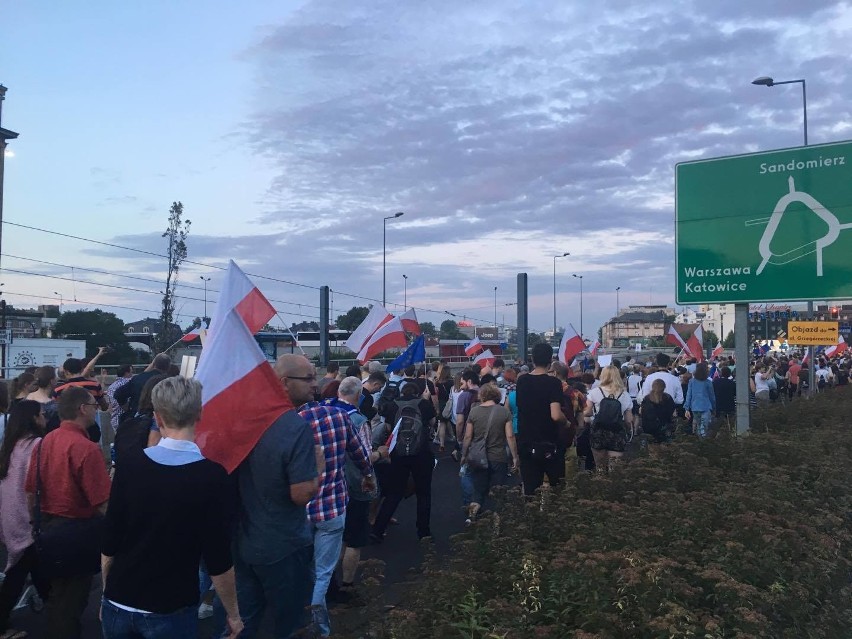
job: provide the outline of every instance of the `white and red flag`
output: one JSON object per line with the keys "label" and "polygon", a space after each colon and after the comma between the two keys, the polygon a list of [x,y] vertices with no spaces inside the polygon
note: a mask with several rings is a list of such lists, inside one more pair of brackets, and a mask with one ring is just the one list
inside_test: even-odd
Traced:
{"label": "white and red flag", "polygon": [[388,449],[388,454],[392,453],[396,446],[398,439],[398,435],[402,419],[400,418],[397,422],[391,433],[386,440],[385,445]]}
{"label": "white and red flag", "polygon": [[690,337],[687,342],[687,349],[692,357],[696,358],[700,362],[705,361],[705,352],[703,346],[703,331],[702,324],[699,324]]}
{"label": "white and red flag", "polygon": [[226,318],[228,311],[235,309],[251,334],[255,334],[272,318],[276,315],[276,311],[269,301],[234,262],[230,260],[223,284],[221,288],[216,307],[210,326],[209,332],[212,337],[219,328],[218,324]]}
{"label": "white and red flag", "polygon": [[670,344],[676,347],[680,347],[684,353],[690,353],[689,348],[686,343],[681,337],[673,325],[670,326],[666,335],[665,338],[666,343]]}
{"label": "white and red flag", "polygon": [[200,327],[192,330],[182,336],[180,341],[185,342],[191,342],[202,335],[205,329]]}
{"label": "white and red flag", "polygon": [[589,352],[592,357],[596,356],[597,353],[601,345],[599,341],[595,339],[595,342],[589,348]]}
{"label": "white and red flag", "polygon": [[484,348],[478,336],[476,336],[472,341],[466,344],[464,348],[465,354],[469,357],[473,356],[477,353],[483,350]]}
{"label": "white and red flag", "polygon": [[585,342],[583,340],[570,323],[564,331],[558,354],[558,360],[567,366],[573,359],[577,355],[586,348]]}
{"label": "white and red flag", "polygon": [[473,363],[478,364],[483,368],[492,366],[496,358],[490,349],[486,349],[481,353],[474,359]]}
{"label": "white and red flag", "polygon": [[824,355],[828,357],[833,357],[847,350],[848,345],[845,341],[844,337],[840,334],[837,344],[829,347],[824,350]]}
{"label": "white and red flag", "polygon": [[362,364],[384,351],[395,347],[404,348],[408,346],[402,323],[399,318],[393,318],[378,328],[364,345],[358,353],[357,358]]}
{"label": "white and red flag", "polygon": [[367,316],[361,324],[354,330],[349,338],[346,342],[346,347],[354,353],[360,353],[364,347],[373,335],[379,328],[393,319],[393,315],[380,305],[376,304],[370,310]]}
{"label": "white and red flag", "polygon": [[421,331],[414,308],[411,308],[401,315],[400,314],[399,318],[405,331],[416,335],[420,335]]}
{"label": "white and red flag", "polygon": [[203,412],[196,428],[196,442],[206,458],[220,464],[230,473],[246,458],[264,432],[282,414],[294,406],[280,380],[264,355],[237,308],[221,313],[222,307],[217,307],[217,329],[207,341],[195,376],[202,384]]}
{"label": "white and red flag", "polygon": [[809,358],[810,354],[810,350],[805,348],[805,352],[801,362],[802,367],[803,366],[808,363]]}
{"label": "white and red flag", "polygon": [[724,349],[720,340],[717,345],[713,350],[711,354],[711,357],[715,358],[720,356],[724,353]]}

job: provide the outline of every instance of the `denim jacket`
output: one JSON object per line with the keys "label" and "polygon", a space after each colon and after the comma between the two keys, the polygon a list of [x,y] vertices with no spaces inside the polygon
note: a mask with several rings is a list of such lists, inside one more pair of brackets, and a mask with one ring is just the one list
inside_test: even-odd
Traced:
{"label": "denim jacket", "polygon": [[692,412],[698,412],[715,411],[716,406],[715,395],[712,383],[709,379],[700,381],[692,378],[688,382],[687,394],[683,408]]}

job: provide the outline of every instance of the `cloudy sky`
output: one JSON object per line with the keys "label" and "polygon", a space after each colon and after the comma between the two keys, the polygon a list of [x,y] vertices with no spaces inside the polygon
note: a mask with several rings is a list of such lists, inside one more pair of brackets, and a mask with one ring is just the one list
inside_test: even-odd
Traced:
{"label": "cloudy sky", "polygon": [[162,254],[168,208],[179,199],[192,223],[188,259],[182,273],[177,307],[184,325],[203,312],[203,277],[211,277],[209,299],[214,303],[222,266],[231,257],[256,279],[287,322],[318,317],[319,285],[331,286],[335,313],[382,298],[382,217],[405,211],[387,227],[387,298],[391,311],[402,307],[407,274],[407,298],[423,319],[438,324],[453,313],[491,323],[497,286],[497,323],[516,324],[516,274],[529,273],[531,326],[544,331],[553,323],[553,255],[571,253],[557,262],[557,322],[580,328],[580,279],[583,275],[583,328],[588,337],[615,312],[617,286],[621,304],[674,304],[674,165],[680,161],[799,145],[803,135],[800,85],[765,88],[749,84],[756,76],[808,80],[810,143],[852,138],[852,83],[848,44],[852,35],[852,5],[822,0],[739,0],[638,2],[450,1],[413,2],[245,1],[114,3],[103,0],[84,3],[14,3],[4,8],[4,35],[0,43],[0,81],[9,88],[1,122],[21,134],[7,153],[4,221],[107,243],[99,244],[4,224],[1,280],[8,300],[20,306],[64,300],[64,310],[100,306],[130,320],[157,314],[165,260],[122,247]]}

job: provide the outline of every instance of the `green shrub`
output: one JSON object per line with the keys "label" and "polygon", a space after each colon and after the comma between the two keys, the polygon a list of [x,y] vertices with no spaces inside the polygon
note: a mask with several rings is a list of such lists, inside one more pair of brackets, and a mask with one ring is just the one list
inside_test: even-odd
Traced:
{"label": "green shrub", "polygon": [[752,435],[734,440],[724,433],[710,440],[684,439],[668,446],[652,447],[647,456],[622,465],[608,476],[576,475],[564,489],[546,489],[529,501],[513,490],[498,493],[499,513],[486,516],[456,539],[451,557],[430,557],[402,604],[371,628],[370,636],[412,639],[463,637],[472,639],[544,637],[586,639],[687,638],[838,638],[852,636],[852,545],[850,541],[852,432],[847,414],[852,396],[845,389],[754,414]]}

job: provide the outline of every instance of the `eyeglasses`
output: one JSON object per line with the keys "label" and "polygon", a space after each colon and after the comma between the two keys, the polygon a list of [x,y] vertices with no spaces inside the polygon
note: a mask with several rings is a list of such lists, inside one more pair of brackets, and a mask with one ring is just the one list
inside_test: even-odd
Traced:
{"label": "eyeglasses", "polygon": [[303,381],[308,382],[316,381],[316,375],[306,376],[294,376],[282,376],[282,379],[290,379],[299,380]]}
{"label": "eyeglasses", "polygon": [[98,403],[96,402],[86,402],[82,404],[80,405],[82,406],[98,406]]}

